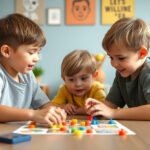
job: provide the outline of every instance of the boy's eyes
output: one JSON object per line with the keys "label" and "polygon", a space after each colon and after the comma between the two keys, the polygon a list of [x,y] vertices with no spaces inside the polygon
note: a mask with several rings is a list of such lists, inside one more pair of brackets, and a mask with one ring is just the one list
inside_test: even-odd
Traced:
{"label": "boy's eyes", "polygon": [[[116,59],[120,60],[124,60],[128,57],[119,57]],[[112,57],[109,58],[112,60],[114,60],[114,58]]]}
{"label": "boy's eyes", "polygon": [[122,60],[126,59],[126,57],[120,57],[117,59]]}
{"label": "boy's eyes", "polygon": [[38,53],[36,54],[40,54],[40,51],[35,50],[37,51],[34,50],[32,51],[27,52],[32,55],[33,54]]}
{"label": "boy's eyes", "polygon": [[[88,76],[79,77],[81,78],[79,79],[83,81],[88,79],[90,77]],[[71,78],[67,79],[72,82],[76,80],[77,79]]]}
{"label": "boy's eyes", "polygon": [[89,76],[88,76],[81,77],[81,80],[85,80],[89,78]]}

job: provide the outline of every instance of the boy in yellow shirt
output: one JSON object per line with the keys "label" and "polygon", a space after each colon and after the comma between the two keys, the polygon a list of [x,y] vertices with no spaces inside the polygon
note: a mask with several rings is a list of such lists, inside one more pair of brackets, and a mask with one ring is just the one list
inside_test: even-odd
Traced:
{"label": "boy in yellow shirt", "polygon": [[64,81],[64,83],[59,89],[56,96],[54,98],[51,103],[51,105],[58,106],[64,109],[69,115],[82,114],[86,114],[84,107],[85,101],[88,98],[94,98],[100,101],[104,101],[105,97],[105,94],[103,85],[99,82],[95,81],[96,70],[97,68],[97,63],[95,57],[85,50],[74,50],[66,56],[65,57],[61,65],[61,74],[62,78]]}

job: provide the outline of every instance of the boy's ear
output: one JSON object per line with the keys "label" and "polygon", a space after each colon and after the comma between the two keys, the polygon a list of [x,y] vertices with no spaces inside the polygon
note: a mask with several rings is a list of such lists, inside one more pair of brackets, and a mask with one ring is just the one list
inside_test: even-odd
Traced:
{"label": "boy's ear", "polygon": [[93,78],[96,79],[98,75],[98,71],[95,71],[93,74]]}
{"label": "boy's ear", "polygon": [[147,56],[148,52],[147,48],[143,47],[140,49],[140,58],[145,58]]}
{"label": "boy's ear", "polygon": [[11,53],[11,49],[10,46],[6,45],[2,45],[1,49],[0,49],[1,51],[1,55],[4,57],[8,58],[9,57]]}

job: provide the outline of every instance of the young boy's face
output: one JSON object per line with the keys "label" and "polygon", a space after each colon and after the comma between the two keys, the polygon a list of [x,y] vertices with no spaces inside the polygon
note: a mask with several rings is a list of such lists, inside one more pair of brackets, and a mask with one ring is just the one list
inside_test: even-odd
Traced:
{"label": "young boy's face", "polygon": [[33,45],[21,45],[21,47],[20,45],[16,51],[15,52],[12,48],[11,53],[8,59],[8,64],[6,69],[10,75],[14,75],[20,73],[27,73],[31,70],[32,70],[34,66],[37,62],[39,59],[39,55],[38,57],[40,49],[40,48]]}
{"label": "young boy's face", "polygon": [[122,77],[127,77],[131,75],[131,77],[135,77],[133,76],[136,75],[138,71],[139,67],[141,67],[143,64],[144,60],[140,58],[140,56],[139,52],[134,52],[134,49],[133,51],[126,49],[128,48],[123,47],[123,46],[119,48],[114,44],[113,43],[108,52],[107,53],[109,56],[111,61],[111,65],[119,72]]}
{"label": "young boy's face", "polygon": [[90,11],[90,9],[88,3],[87,4],[86,0],[81,1],[77,2],[74,3],[72,8],[72,12],[74,16],[77,20],[81,21],[86,19]]}
{"label": "young boy's face", "polygon": [[91,89],[93,81],[93,75],[89,73],[88,73],[84,70],[83,70],[78,73],[70,77],[68,76],[64,76],[64,81],[67,87],[67,88],[71,94],[75,95],[76,96],[80,96],[78,97],[86,95],[89,90]]}

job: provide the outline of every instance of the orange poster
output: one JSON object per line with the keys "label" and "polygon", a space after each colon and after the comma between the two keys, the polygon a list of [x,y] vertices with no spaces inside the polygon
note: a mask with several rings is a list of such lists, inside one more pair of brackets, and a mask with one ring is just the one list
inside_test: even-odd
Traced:
{"label": "orange poster", "polygon": [[66,0],[66,24],[71,25],[90,25],[95,24],[95,13],[96,9],[95,8],[95,0]]}

